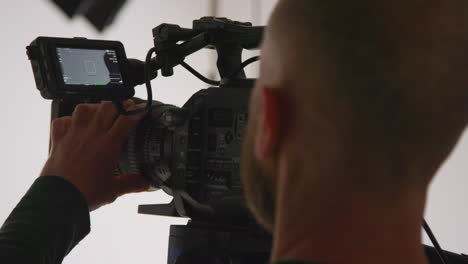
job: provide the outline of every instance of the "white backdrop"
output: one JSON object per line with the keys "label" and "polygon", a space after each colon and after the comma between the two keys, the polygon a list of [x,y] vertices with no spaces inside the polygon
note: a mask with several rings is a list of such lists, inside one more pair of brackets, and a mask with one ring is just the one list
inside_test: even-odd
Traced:
{"label": "white backdrop", "polygon": [[[163,22],[174,23],[189,27],[193,19],[210,14],[209,0],[130,0],[116,22],[105,34],[98,35],[84,19],[69,20],[47,1],[16,0],[2,2],[0,6],[0,32],[2,36],[0,44],[0,71],[4,110],[0,112],[1,127],[0,136],[0,160],[3,172],[0,178],[0,224],[4,220],[39,173],[47,156],[50,114],[50,101],[43,100],[36,89],[25,48],[37,35],[71,37],[78,36],[94,38],[120,40],[124,43],[128,56],[143,59],[152,42],[151,29]],[[64,263],[166,263],[169,224],[184,224],[187,220],[153,216],[137,215],[137,204],[165,203],[170,201],[170,197],[160,192],[130,195],[119,199],[113,204],[92,212],[92,232],[66,259]],[[427,213],[427,218],[443,246],[454,251],[468,252],[468,214],[463,206],[468,200],[468,194],[465,190],[468,185],[468,135],[466,135],[450,159],[443,167],[431,188]],[[153,82],[155,99],[181,106],[196,90],[207,87],[181,68],[176,68],[175,77],[167,79],[160,78]],[[275,0],[224,0],[219,2],[219,15],[257,24],[265,24]],[[187,59],[190,64],[205,74],[212,74],[214,70],[213,56],[210,51],[203,51]],[[145,97],[144,88],[137,89],[137,96]],[[249,71],[254,78],[256,70],[254,65]]]}

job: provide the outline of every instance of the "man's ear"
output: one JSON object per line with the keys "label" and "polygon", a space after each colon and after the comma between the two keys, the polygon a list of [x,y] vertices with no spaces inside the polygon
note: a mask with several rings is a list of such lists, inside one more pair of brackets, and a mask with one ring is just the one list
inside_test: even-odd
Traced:
{"label": "man's ear", "polygon": [[275,156],[281,142],[283,134],[282,132],[286,125],[286,121],[284,115],[287,111],[286,106],[280,95],[280,89],[274,88],[261,87],[259,96],[261,101],[261,109],[259,109],[258,129],[257,130],[255,144],[255,152],[257,159],[265,161],[270,160]]}

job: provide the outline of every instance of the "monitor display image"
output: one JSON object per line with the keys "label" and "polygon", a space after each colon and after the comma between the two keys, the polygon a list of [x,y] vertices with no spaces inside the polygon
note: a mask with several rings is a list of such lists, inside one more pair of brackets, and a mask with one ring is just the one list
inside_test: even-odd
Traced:
{"label": "monitor display image", "polygon": [[70,48],[57,47],[57,55],[62,74],[63,80],[65,85],[96,86],[123,86],[123,81],[116,50],[108,49],[92,49]]}

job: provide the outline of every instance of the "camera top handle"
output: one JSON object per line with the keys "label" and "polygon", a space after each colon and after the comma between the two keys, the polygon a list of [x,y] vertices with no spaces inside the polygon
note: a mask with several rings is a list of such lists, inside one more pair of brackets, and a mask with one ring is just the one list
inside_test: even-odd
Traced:
{"label": "camera top handle", "polygon": [[[222,82],[226,83],[231,79],[245,79],[246,76],[243,68],[249,64],[259,59],[258,55],[242,63],[242,53],[243,49],[255,49],[259,47],[263,36],[264,27],[260,26],[253,27],[249,22],[239,22],[230,20],[226,18],[208,17],[202,17],[201,19],[193,21],[193,29],[182,28],[174,24],[161,24],[152,30],[153,34],[154,46],[148,53],[145,63],[134,59],[128,59],[130,79],[133,86],[145,83],[148,95],[146,110],[151,109],[152,99],[152,89],[150,80],[157,77],[157,71],[160,70],[163,77],[168,77],[173,75],[173,68],[178,65],[182,66],[201,80],[209,84],[218,86]],[[204,48],[216,49],[218,54],[217,67],[222,80],[218,81],[210,80],[199,73],[194,69],[184,62],[184,58]],[[126,115],[135,114],[143,110],[139,110],[127,112],[123,108],[123,104],[119,101],[114,102],[120,113]],[[153,51],[158,56],[151,58]]]}
{"label": "camera top handle", "polygon": [[[182,65],[187,68],[184,59],[188,56],[204,48],[216,49],[218,56],[217,66],[222,79],[227,78],[245,78],[241,56],[243,49],[254,49],[258,48],[262,40],[264,27],[258,26],[254,27],[249,23],[236,22],[225,18],[205,17],[193,21],[193,29],[181,28],[180,26],[172,24],[161,24],[153,29],[153,34],[154,46],[157,56],[151,59],[150,68],[150,79],[156,78],[158,70],[161,70],[161,75],[167,77],[173,75],[173,68],[178,65]],[[146,79],[144,73],[144,63],[134,59],[129,59],[130,69],[130,74],[134,85],[144,84]]]}

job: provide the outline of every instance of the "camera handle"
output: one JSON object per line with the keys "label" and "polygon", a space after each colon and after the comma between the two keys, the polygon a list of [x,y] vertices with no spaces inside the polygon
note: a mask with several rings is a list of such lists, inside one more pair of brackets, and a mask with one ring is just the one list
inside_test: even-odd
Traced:
{"label": "camera handle", "polygon": [[[225,18],[208,17],[204,17],[193,22],[193,29],[181,28],[180,26],[172,24],[162,24],[153,29],[154,45],[157,57],[152,60],[152,70],[157,70],[161,69],[161,74],[166,77],[173,75],[173,68],[178,65],[184,66],[183,62],[186,56],[204,48],[216,49],[218,55],[217,66],[221,79],[230,78],[245,79],[245,75],[242,65],[242,53],[243,49],[254,49],[259,47],[262,38],[264,27],[255,27],[250,23],[244,23],[230,20]],[[183,43],[177,44],[182,41]]]}
{"label": "camera handle", "polygon": [[[243,69],[241,69],[242,59],[242,54],[243,48],[239,45],[227,43],[221,43],[216,46],[216,50],[218,54],[217,65],[218,70],[222,80],[229,77],[240,79],[245,79],[246,77],[245,73]],[[234,76],[231,74],[235,74]]]}

